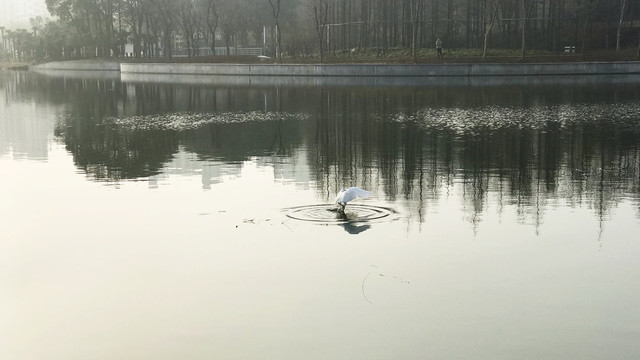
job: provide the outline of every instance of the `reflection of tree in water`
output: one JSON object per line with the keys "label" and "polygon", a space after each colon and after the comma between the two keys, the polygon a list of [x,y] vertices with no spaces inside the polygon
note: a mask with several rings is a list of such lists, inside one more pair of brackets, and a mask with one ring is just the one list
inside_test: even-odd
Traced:
{"label": "reflection of tree in water", "polygon": [[254,156],[267,156],[271,155],[290,156],[295,148],[299,147],[301,143],[301,121],[283,119],[265,122],[252,122],[220,125],[212,124],[202,128],[182,132],[180,138],[186,150],[196,153],[203,158],[213,158],[225,161],[242,161]]}
{"label": "reflection of tree in water", "polygon": [[[346,91],[321,91],[315,116],[316,124],[310,165],[323,195],[328,198],[343,186],[356,185],[375,190],[392,202],[401,196],[410,213],[423,220],[429,207],[436,205],[444,190],[460,189],[469,221],[477,223],[490,205],[517,207],[520,220],[538,225],[542,222],[544,209],[549,205],[588,206],[594,209],[601,218],[606,218],[610,209],[629,197],[637,199],[640,185],[640,122],[636,104],[613,115],[609,114],[617,105],[610,105],[595,115],[590,105],[569,115],[564,107],[522,106],[518,113],[498,113],[495,119],[472,119],[468,115],[476,112],[467,110],[449,113],[458,119],[440,121],[437,109],[451,111],[435,106],[425,113],[423,103],[402,94],[394,96],[380,90],[372,96],[357,96],[362,93]],[[486,117],[491,117],[494,110],[489,109]]]}
{"label": "reflection of tree in water", "polygon": [[132,179],[156,175],[164,163],[170,159],[177,150],[179,143],[177,134],[167,131],[125,131],[91,118],[73,117],[67,117],[60,122],[55,135],[63,137],[67,148],[73,154],[76,165],[95,178],[109,180]]}
{"label": "reflection of tree in water", "polygon": [[59,100],[65,105],[65,112],[61,115],[55,130],[55,135],[63,138],[67,148],[73,155],[76,165],[95,178],[107,180],[133,179],[157,174],[159,169],[178,148],[178,139],[175,134],[164,131],[124,131],[110,123],[104,121],[105,117],[114,116],[125,106],[126,89],[114,80],[45,78],[39,79],[42,90],[49,96],[57,97],[56,93],[63,94],[64,98]]}
{"label": "reflection of tree in water", "polygon": [[299,121],[291,120],[282,120],[257,123],[211,124],[201,128],[187,130],[131,129],[116,125],[104,119],[98,120],[83,118],[68,117],[59,123],[56,134],[63,137],[69,151],[73,154],[76,165],[99,179],[115,180],[140,178],[158,174],[166,163],[178,152],[180,147],[187,151],[195,153],[202,159],[210,159],[225,162],[240,162],[255,156],[266,156],[271,155],[290,156],[293,150],[300,145],[300,136]]}
{"label": "reflection of tree in water", "polygon": [[[113,80],[42,78],[20,75],[5,83],[8,96],[33,97],[65,105],[66,115],[57,129],[80,167],[100,178],[112,179],[144,177],[156,173],[181,149],[197,154],[198,158],[237,162],[256,156],[273,155],[286,158],[298,149],[306,148],[311,177],[324,198],[331,199],[342,186],[356,185],[373,190],[377,195],[405,205],[411,216],[423,220],[440,199],[454,193],[461,194],[469,221],[477,223],[490,206],[498,206],[498,211],[515,205],[522,221],[541,224],[544,210],[548,205],[589,206],[605,219],[610,209],[627,198],[637,202],[640,187],[639,118],[638,91],[635,86],[595,87],[532,86],[528,87],[343,87],[271,87],[253,88],[206,85],[122,84]],[[310,114],[312,120],[277,119],[263,122],[213,123],[191,130],[133,129],[115,126],[104,119],[111,117],[148,116],[184,113],[213,114],[249,112]]]}
{"label": "reflection of tree in water", "polygon": [[[202,159],[213,159],[225,162],[239,162],[255,156],[271,155],[286,156],[301,144],[302,122],[298,119],[265,112],[241,113],[216,113],[180,112],[176,111],[233,110],[263,107],[271,108],[265,105],[265,95],[254,91],[237,93],[228,89],[208,91],[199,88],[139,85],[121,87],[121,93],[113,94],[99,86],[97,82],[75,80],[72,87],[77,90],[70,93],[69,106],[56,128],[56,135],[64,138],[67,149],[73,154],[76,165],[97,179],[115,180],[140,178],[158,174],[164,166],[181,148],[195,153]],[[161,122],[167,118],[178,118],[185,123],[211,118],[212,122],[196,127],[175,128]],[[138,119],[129,115],[143,115],[142,120],[152,120],[153,127],[136,127]],[[217,122],[227,114],[236,122],[230,123]]]}

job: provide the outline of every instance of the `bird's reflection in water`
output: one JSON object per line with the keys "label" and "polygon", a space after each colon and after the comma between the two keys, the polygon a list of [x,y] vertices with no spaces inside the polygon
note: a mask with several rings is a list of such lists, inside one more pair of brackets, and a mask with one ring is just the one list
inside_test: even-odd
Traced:
{"label": "bird's reflection in water", "polygon": [[356,235],[361,233],[371,228],[372,227],[368,224],[364,223],[359,223],[348,222],[341,224],[348,233]]}
{"label": "bird's reflection in water", "polygon": [[358,217],[358,213],[354,211],[346,211],[341,208],[332,208],[327,211],[335,212],[335,216],[336,220],[345,222],[340,224],[348,233],[356,235],[365,231],[371,228],[369,224],[357,221]]}

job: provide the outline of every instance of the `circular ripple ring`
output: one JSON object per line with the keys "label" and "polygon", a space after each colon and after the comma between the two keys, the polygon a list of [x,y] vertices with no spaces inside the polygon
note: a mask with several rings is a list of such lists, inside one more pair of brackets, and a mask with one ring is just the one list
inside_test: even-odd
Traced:
{"label": "circular ripple ring", "polygon": [[298,220],[322,223],[342,223],[352,221],[370,221],[384,218],[392,214],[392,210],[382,207],[363,205],[348,205],[346,209],[346,217],[339,214],[336,210],[335,204],[320,204],[318,205],[310,205],[292,208],[287,209],[287,217]]}

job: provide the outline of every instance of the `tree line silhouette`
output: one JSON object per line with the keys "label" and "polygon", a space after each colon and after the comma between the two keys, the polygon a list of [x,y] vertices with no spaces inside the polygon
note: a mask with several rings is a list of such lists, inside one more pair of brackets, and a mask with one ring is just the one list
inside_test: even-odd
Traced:
{"label": "tree line silhouette", "polygon": [[640,2],[633,0],[46,0],[47,7],[54,20],[32,19],[31,29],[10,30],[6,35],[9,46],[5,55],[26,59],[47,59],[131,56],[137,58],[243,54],[242,48],[258,49],[259,53],[277,58],[300,58],[319,55],[321,61],[328,55],[374,54],[384,56],[400,49],[414,58],[435,54],[434,47],[436,39],[442,39],[447,50],[472,49],[481,50],[484,57],[492,49],[518,50],[524,58],[527,51],[538,50],[554,52],[575,51],[583,53],[593,49],[621,49],[640,45],[640,31],[637,22],[640,11]]}

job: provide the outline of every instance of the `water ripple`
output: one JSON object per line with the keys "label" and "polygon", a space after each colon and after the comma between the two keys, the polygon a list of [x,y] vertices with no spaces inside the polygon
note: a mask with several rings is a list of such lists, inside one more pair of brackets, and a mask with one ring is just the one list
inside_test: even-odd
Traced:
{"label": "water ripple", "polygon": [[348,205],[344,214],[337,212],[334,204],[318,204],[314,205],[310,205],[297,207],[286,209],[286,215],[290,218],[298,220],[321,223],[335,223],[339,224],[356,221],[369,221],[381,219],[390,216],[394,212],[390,209],[376,206],[362,205]]}

